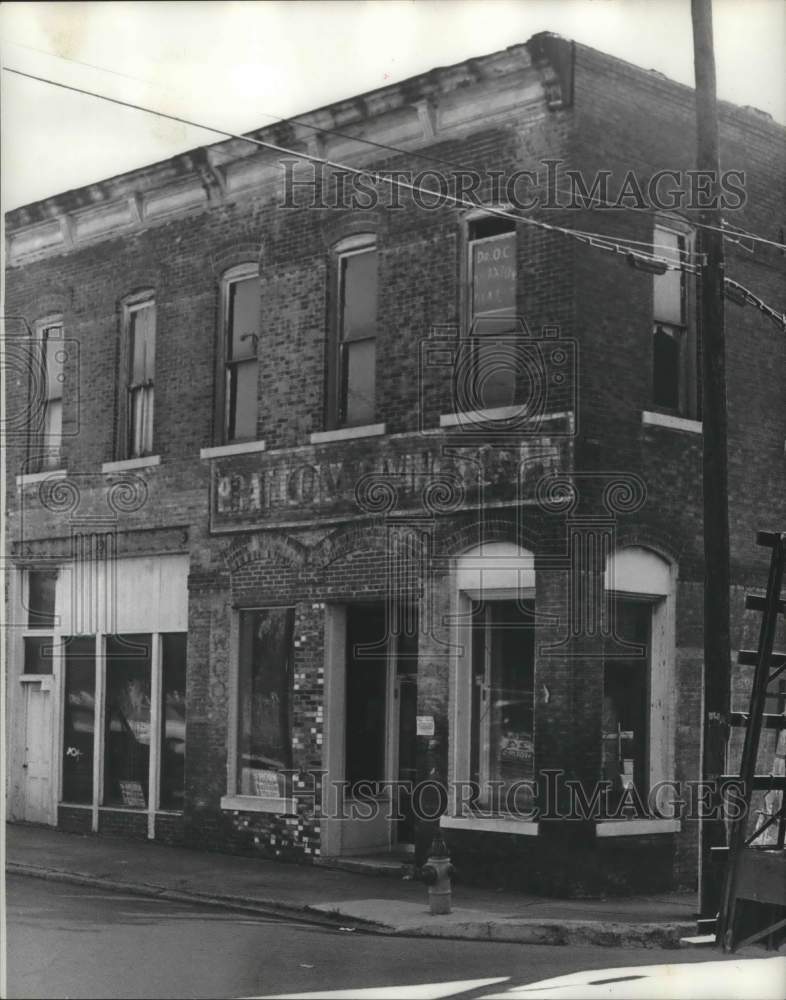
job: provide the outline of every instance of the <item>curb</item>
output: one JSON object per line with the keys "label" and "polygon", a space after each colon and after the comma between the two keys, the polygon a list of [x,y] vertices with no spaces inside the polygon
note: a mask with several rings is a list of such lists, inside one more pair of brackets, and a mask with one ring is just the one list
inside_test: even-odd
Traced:
{"label": "curb", "polygon": [[[36,878],[49,881],[101,888],[107,891],[177,902],[186,902],[228,910],[256,913],[265,916],[296,918],[302,922],[336,929],[339,918],[339,914],[323,913],[313,909],[310,904],[290,904],[275,900],[260,900],[252,897],[215,895],[188,890],[169,889],[162,885],[135,882],[130,883],[106,877],[29,865],[9,861],[6,865],[6,873]],[[360,920],[353,920],[353,924],[364,924],[358,930],[375,931],[374,925]],[[342,924],[346,923],[346,918],[341,918]]]}
{"label": "curb", "polygon": [[681,938],[694,931],[694,922],[649,923],[633,924],[629,923],[570,920],[556,922],[531,919],[516,919],[469,921],[465,923],[409,923],[393,925],[342,913],[338,907],[328,909],[322,904],[293,904],[275,900],[263,900],[235,895],[227,896],[172,889],[156,884],[126,882],[106,877],[47,868],[9,861],[6,866],[7,873],[72,884],[99,887],[109,891],[176,902],[188,902],[223,909],[276,917],[295,917],[301,922],[336,929],[340,926],[364,933],[402,937],[421,937],[562,946],[590,945],[602,947],[679,949]]}

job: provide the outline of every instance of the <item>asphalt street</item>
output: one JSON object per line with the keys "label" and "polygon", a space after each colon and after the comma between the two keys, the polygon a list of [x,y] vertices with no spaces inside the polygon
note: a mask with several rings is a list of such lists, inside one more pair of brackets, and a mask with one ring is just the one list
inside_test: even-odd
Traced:
{"label": "asphalt street", "polygon": [[295,991],[318,991],[440,982],[510,976],[513,982],[524,983],[584,969],[717,959],[717,953],[648,949],[544,946],[415,938],[394,938],[151,899],[25,877],[9,876],[6,883],[8,934],[8,997],[247,997]]}

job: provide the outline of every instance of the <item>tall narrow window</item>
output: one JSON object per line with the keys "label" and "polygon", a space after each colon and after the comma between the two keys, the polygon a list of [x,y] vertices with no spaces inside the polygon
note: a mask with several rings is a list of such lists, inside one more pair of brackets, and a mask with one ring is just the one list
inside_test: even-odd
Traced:
{"label": "tall narrow window", "polygon": [[617,598],[615,602],[615,629],[617,637],[632,645],[641,647],[642,653],[637,656],[634,648],[631,657],[608,659],[604,662],[602,758],[603,778],[611,782],[612,793],[618,795],[627,787],[634,787],[643,799],[648,793],[649,769],[649,731],[650,627],[652,616],[652,603],[640,600]]}
{"label": "tall narrow window", "polygon": [[[695,325],[690,322],[688,304],[688,287],[685,273],[679,269],[670,269],[653,277],[653,289],[652,401],[654,405],[688,417],[698,417]],[[674,264],[683,262],[690,243],[688,234],[657,224],[654,230],[654,253]]]}
{"label": "tall narrow window", "polygon": [[63,779],[62,798],[65,803],[92,803],[95,711],[95,636],[81,636],[65,638],[64,722],[63,727]]}
{"label": "tall narrow window", "polygon": [[335,348],[337,355],[333,362],[330,376],[333,381],[330,421],[334,426],[358,426],[374,422],[376,411],[376,343],[378,288],[376,247],[372,243],[340,253],[338,257],[337,338]]}
{"label": "tall narrow window", "polygon": [[500,344],[499,338],[515,333],[517,282],[515,223],[492,217],[471,223],[469,234],[469,327],[473,385],[469,389],[468,397],[473,399],[476,409],[509,405],[515,401],[516,381],[515,367],[511,362],[509,345]]}
{"label": "tall narrow window", "polygon": [[160,774],[160,808],[182,811],[184,802],[186,715],[186,657],[187,637],[185,633],[167,633],[162,635],[161,767]]}
{"label": "tall narrow window", "polygon": [[106,642],[107,667],[106,674],[106,721],[104,763],[105,778],[103,804],[143,809],[147,807],[149,778],[151,723],[151,656],[152,636],[142,635],[108,636]]}
{"label": "tall narrow window", "polygon": [[255,439],[257,435],[258,384],[258,348],[260,332],[260,298],[258,272],[245,267],[226,276],[224,286],[224,438],[226,443]]}
{"label": "tall narrow window", "polygon": [[289,769],[292,761],[291,749],[290,695],[292,680],[294,608],[269,608],[239,611],[239,653],[238,698],[239,719],[237,768],[237,786],[240,794],[274,798],[287,792],[278,772]]}
{"label": "tall narrow window", "polygon": [[41,354],[40,387],[35,388],[41,393],[41,418],[39,424],[38,458],[43,469],[57,468],[61,460],[65,347],[63,339],[63,327],[61,322],[45,322],[38,329]]}
{"label": "tall narrow window", "polygon": [[127,402],[126,416],[127,424],[126,457],[133,458],[153,454],[154,365],[155,361],[155,305],[152,299],[128,306],[126,316],[128,349]]}
{"label": "tall narrow window", "polygon": [[494,801],[495,788],[504,796],[515,784],[533,779],[534,647],[534,602],[502,600],[476,604],[473,618],[470,768],[472,780],[478,783],[481,805],[498,808],[500,804]]}

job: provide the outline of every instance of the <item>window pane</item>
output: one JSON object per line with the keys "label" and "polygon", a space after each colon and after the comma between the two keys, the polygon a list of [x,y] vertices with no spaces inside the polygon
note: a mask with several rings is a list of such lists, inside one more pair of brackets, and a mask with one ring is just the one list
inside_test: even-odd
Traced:
{"label": "window pane", "polygon": [[615,600],[616,635],[627,642],[643,646],[646,652],[641,656],[632,655],[629,659],[610,658],[604,662],[604,689],[602,727],[603,735],[603,778],[612,782],[612,790],[618,795],[626,785],[634,785],[640,796],[647,795],[648,774],[647,757],[648,726],[647,722],[649,651],[649,628],[652,606],[642,601]]}
{"label": "window pane", "polygon": [[187,637],[185,633],[162,634],[162,686],[163,696],[162,715],[160,794],[160,805],[162,809],[182,810],[184,801],[184,776],[186,725],[186,643]]}
{"label": "window pane", "polygon": [[472,373],[473,381],[469,398],[473,407],[478,409],[512,405],[516,395],[516,372],[513,366],[515,359],[509,343],[501,343],[490,337],[477,336],[472,340],[472,349],[474,353]]}
{"label": "window pane", "polygon": [[353,340],[374,337],[376,333],[377,313],[377,260],[376,251],[371,251],[349,255],[341,258],[341,300],[342,304],[341,335],[342,340]]}
{"label": "window pane", "polygon": [[343,384],[344,388],[344,423],[351,426],[373,423],[375,415],[375,385],[376,343],[374,339],[345,343],[343,353],[345,368]]}
{"label": "window pane", "polygon": [[59,399],[63,396],[64,362],[65,355],[62,334],[62,327],[49,327],[44,330],[43,337],[45,345],[45,359],[46,369],[47,399]]}
{"label": "window pane", "polygon": [[[473,710],[478,716],[472,727],[477,746],[472,748],[471,758],[481,787],[481,801],[488,805],[505,805],[505,793],[515,782],[532,780],[534,773],[533,721],[534,711],[534,639],[533,602],[521,604],[515,601],[493,601],[485,610],[485,626],[477,627],[481,619],[476,616],[473,631]],[[530,805],[530,794],[527,789],[516,790],[515,799],[510,805],[520,809]],[[503,783],[499,804],[490,799],[484,784],[489,781]]]}
{"label": "window pane", "polygon": [[53,628],[55,623],[55,593],[57,574],[51,571],[30,571],[28,578],[28,628]]}
{"label": "window pane", "polygon": [[154,378],[155,326],[155,310],[152,304],[132,311],[129,317],[129,346],[130,368],[130,383],[134,386]]}
{"label": "window pane", "polygon": [[350,606],[347,611],[346,656],[346,778],[351,786],[360,781],[379,782],[385,779],[386,686],[387,668],[387,653],[384,604]]}
{"label": "window pane", "polygon": [[[676,270],[668,270],[663,275],[654,275],[653,296],[654,320],[679,325],[684,324],[683,293],[683,272]],[[677,263],[681,260],[679,251],[684,248],[684,238],[678,234],[668,230],[656,228],[654,233],[655,255]]]}
{"label": "window pane", "polygon": [[150,385],[142,385],[129,391],[129,457],[136,457],[153,453],[153,417],[154,387]]}
{"label": "window pane", "polygon": [[[510,325],[503,322],[503,318],[515,316],[516,307],[516,233],[510,232],[501,235],[474,241],[471,247],[473,333],[507,333]],[[501,322],[506,329],[499,328]],[[489,316],[498,318],[492,321]]]}
{"label": "window pane", "polygon": [[45,402],[44,415],[44,426],[42,448],[44,455],[44,466],[51,468],[59,464],[62,435],[62,399],[53,399]]}
{"label": "window pane", "polygon": [[656,325],[653,337],[653,402],[657,405],[676,410],[680,404],[681,366],[681,352],[680,341],[682,330]]}
{"label": "window pane", "polygon": [[233,364],[227,369],[227,400],[228,413],[227,440],[252,440],[256,438],[257,430],[257,413],[258,367],[256,357],[250,360]]}
{"label": "window pane", "polygon": [[257,276],[230,283],[228,290],[229,294],[228,333],[228,360],[236,360],[240,358],[255,357],[257,353],[257,338],[259,334],[260,303],[259,280]]}
{"label": "window pane", "polygon": [[24,658],[23,673],[28,674],[53,674],[53,638],[49,636],[24,637]]}
{"label": "window pane", "polygon": [[238,773],[239,794],[273,797],[284,792],[274,772],[291,767],[290,703],[292,645],[295,609],[289,608],[240,611]]}
{"label": "window pane", "polygon": [[107,637],[106,686],[106,706],[104,803],[134,808],[145,808],[148,796],[150,733],[151,635],[127,635]]}
{"label": "window pane", "polygon": [[72,637],[65,639],[65,680],[64,703],[63,758],[63,782],[62,801],[73,803],[92,803],[95,709],[95,638],[91,637]]}

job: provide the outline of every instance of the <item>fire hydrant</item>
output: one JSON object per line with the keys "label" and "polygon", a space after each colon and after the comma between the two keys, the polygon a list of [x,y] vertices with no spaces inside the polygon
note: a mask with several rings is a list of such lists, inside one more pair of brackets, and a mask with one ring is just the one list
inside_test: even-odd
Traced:
{"label": "fire hydrant", "polygon": [[421,878],[428,886],[430,910],[432,915],[450,914],[451,910],[452,891],[451,878],[455,870],[450,860],[445,843],[441,835],[437,834],[432,843],[429,858],[421,870]]}

